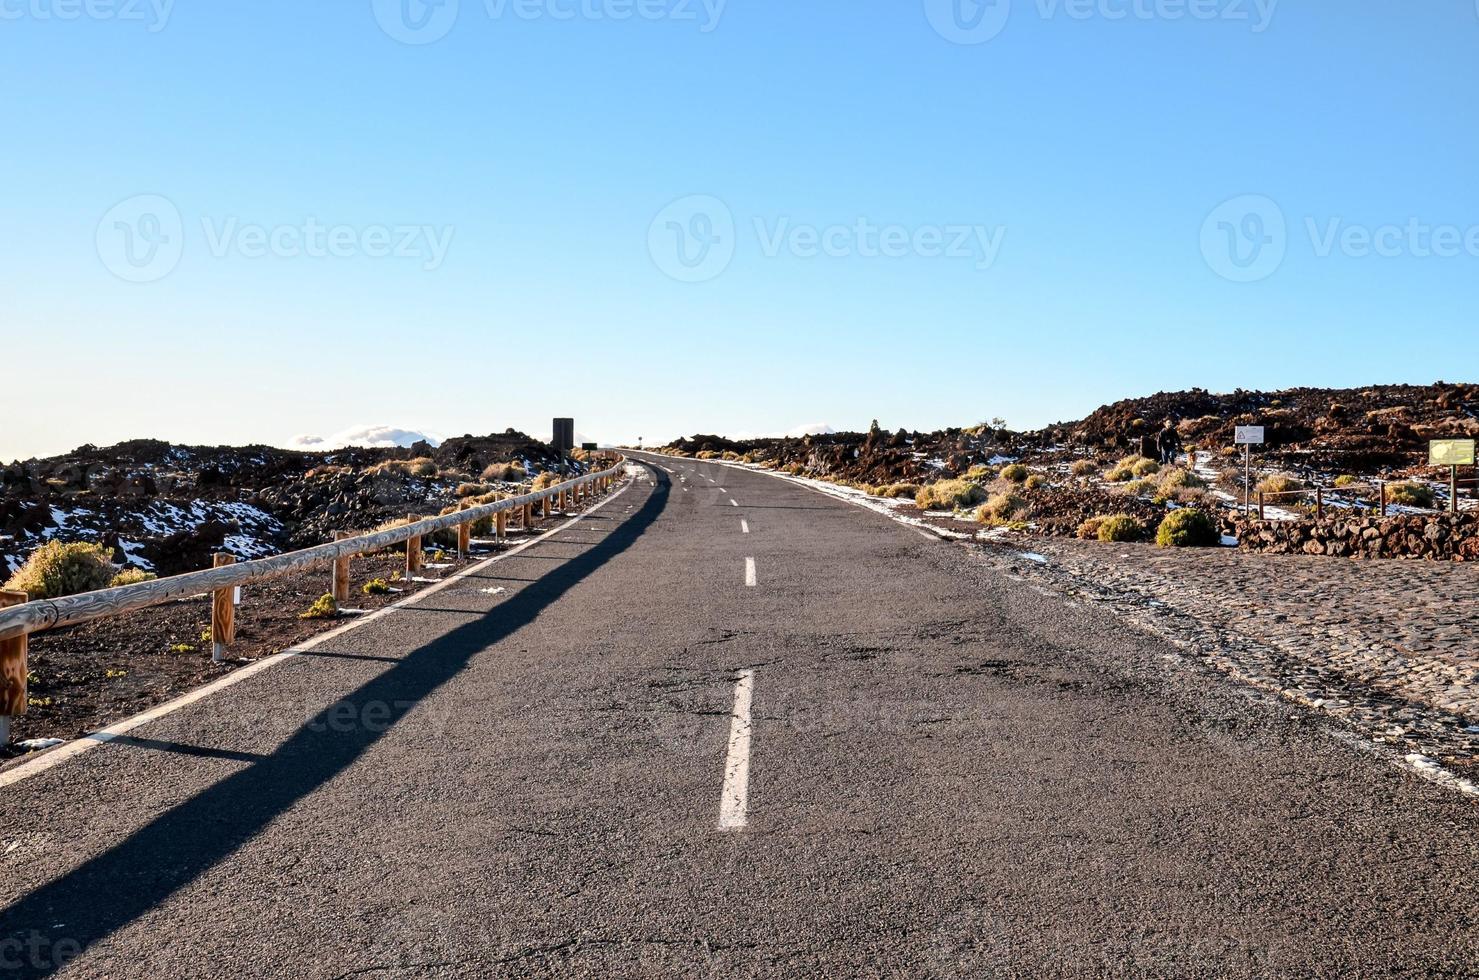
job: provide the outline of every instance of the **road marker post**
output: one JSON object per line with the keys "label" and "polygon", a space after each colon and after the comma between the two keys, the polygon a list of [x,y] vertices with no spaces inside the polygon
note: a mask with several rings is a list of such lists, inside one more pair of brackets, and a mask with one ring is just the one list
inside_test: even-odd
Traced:
{"label": "road marker post", "polygon": [[[28,633],[14,638],[0,641],[0,748],[9,744],[12,719],[26,714],[28,703]],[[0,609],[25,604],[29,600],[28,593],[15,591],[0,591]]]}
{"label": "road marker post", "polygon": [[[213,661],[218,663],[225,661],[228,648],[234,641],[234,598],[235,588],[229,587],[213,591],[211,637],[212,641]],[[213,567],[218,568],[227,567],[235,564],[237,559],[234,555],[221,553],[214,556]]]}
{"label": "road marker post", "polygon": [[497,512],[495,520],[495,537],[497,541],[505,541],[507,537],[508,510],[501,510]]}
{"label": "road marker post", "polygon": [[[331,583],[331,592],[336,602],[341,604],[349,600],[350,590],[350,569],[351,555],[346,554],[334,561]],[[353,532],[345,531],[334,532],[334,538],[336,542],[355,536]]]}

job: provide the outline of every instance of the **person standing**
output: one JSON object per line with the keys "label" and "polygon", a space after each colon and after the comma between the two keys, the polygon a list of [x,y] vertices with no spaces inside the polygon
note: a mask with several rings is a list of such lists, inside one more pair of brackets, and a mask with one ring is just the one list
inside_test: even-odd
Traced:
{"label": "person standing", "polygon": [[1172,419],[1167,419],[1164,427],[1157,437],[1157,443],[1159,450],[1159,462],[1163,465],[1173,465],[1181,448],[1179,434]]}

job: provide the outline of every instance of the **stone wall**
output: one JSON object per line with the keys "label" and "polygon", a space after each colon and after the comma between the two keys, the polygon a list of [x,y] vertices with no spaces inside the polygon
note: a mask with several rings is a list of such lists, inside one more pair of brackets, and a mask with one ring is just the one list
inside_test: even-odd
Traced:
{"label": "stone wall", "polygon": [[1386,517],[1362,516],[1331,516],[1322,520],[1274,521],[1236,518],[1228,521],[1224,531],[1238,537],[1241,549],[1274,554],[1301,554],[1375,558],[1420,558],[1432,560],[1479,561],[1479,514],[1466,513],[1455,516],[1412,514]]}

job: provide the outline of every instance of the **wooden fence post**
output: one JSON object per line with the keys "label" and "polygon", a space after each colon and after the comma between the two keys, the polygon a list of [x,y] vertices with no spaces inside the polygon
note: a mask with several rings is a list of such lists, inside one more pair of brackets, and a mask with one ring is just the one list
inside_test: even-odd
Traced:
{"label": "wooden fence post", "polygon": [[[0,641],[0,747],[9,744],[11,719],[26,714],[28,702],[28,636],[24,634],[16,638]],[[29,600],[25,592],[0,591],[0,608],[23,604]]]}
{"label": "wooden fence post", "polygon": [[1323,499],[1323,488],[1317,486],[1316,491],[1316,515],[1317,519],[1322,519],[1324,510]]}
{"label": "wooden fence post", "polygon": [[[471,539],[471,524],[466,521],[457,526],[457,551],[459,560],[465,560],[470,553]],[[468,503],[464,500],[459,506],[459,510],[468,510]]]}
{"label": "wooden fence post", "polygon": [[522,509],[522,525],[526,530],[532,528],[533,524],[533,503],[525,503]]}
{"label": "wooden fence post", "polygon": [[547,520],[550,516],[551,510],[551,497],[548,495],[542,498],[542,518]]}
{"label": "wooden fence post", "polygon": [[496,515],[496,540],[501,541],[506,540],[507,534],[507,528],[508,510],[499,510]]}
{"label": "wooden fence post", "polygon": [[[225,661],[228,648],[234,641],[234,586],[213,591],[211,637],[214,663]],[[214,556],[213,567],[218,568],[227,567],[236,564],[236,556],[222,553]]]}
{"label": "wooden fence post", "polygon": [[[408,580],[422,569],[422,539],[420,535],[410,537],[406,543],[406,552],[405,575]],[[414,515],[408,515],[408,520],[414,523],[419,519]]]}
{"label": "wooden fence post", "polygon": [[1257,497],[1258,511],[1260,521],[1265,520],[1265,496],[1263,491],[1259,491]]}
{"label": "wooden fence post", "polygon": [[[347,602],[350,596],[350,568],[351,556],[346,555],[334,561],[331,585],[331,592],[336,602],[341,604]],[[353,532],[340,531],[334,533],[334,540],[337,542],[354,536]]]}

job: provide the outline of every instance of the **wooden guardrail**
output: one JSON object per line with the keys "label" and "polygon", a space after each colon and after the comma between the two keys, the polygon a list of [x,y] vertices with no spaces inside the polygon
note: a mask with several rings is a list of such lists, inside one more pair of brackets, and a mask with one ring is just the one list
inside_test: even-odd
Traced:
{"label": "wooden guardrail", "polygon": [[541,489],[432,518],[414,519],[406,525],[365,535],[341,537],[329,544],[240,563],[230,556],[219,556],[215,568],[57,599],[27,601],[22,593],[0,593],[0,745],[6,740],[9,717],[25,713],[27,637],[31,634],[124,614],[180,598],[209,593],[213,596],[212,638],[215,659],[222,659],[234,636],[234,590],[240,586],[320,566],[333,566],[331,589],[337,600],[348,598],[348,559],[405,543],[407,577],[421,569],[423,539],[442,530],[457,529],[459,555],[466,557],[472,524],[493,518],[500,538],[505,536],[509,512],[517,512],[525,528],[532,526],[536,504],[547,519],[553,498],[566,503],[611,491],[627,461],[622,457],[614,466]]}

